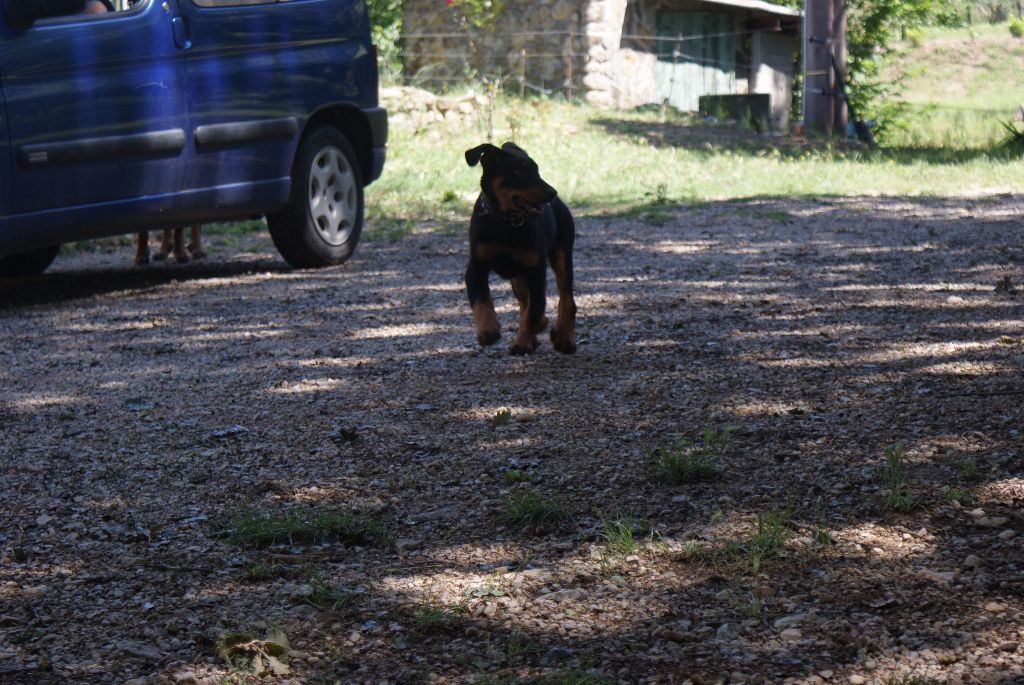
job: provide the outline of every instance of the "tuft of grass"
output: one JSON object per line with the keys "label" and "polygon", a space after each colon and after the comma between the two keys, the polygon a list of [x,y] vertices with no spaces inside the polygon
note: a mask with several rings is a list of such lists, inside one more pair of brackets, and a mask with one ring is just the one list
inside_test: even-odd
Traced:
{"label": "tuft of grass", "polygon": [[505,525],[523,527],[541,527],[560,522],[568,519],[568,513],[560,502],[553,498],[547,497],[532,489],[517,490],[505,500],[503,518]]}
{"label": "tuft of grass", "polygon": [[243,564],[242,569],[244,580],[251,582],[259,582],[282,578],[306,578],[311,576],[313,572],[310,566],[306,564],[297,565],[254,561]]}
{"label": "tuft of grass", "polygon": [[310,583],[313,591],[311,594],[301,597],[301,602],[312,606],[322,611],[330,611],[335,612],[352,606],[359,597],[359,593],[342,590],[328,586],[322,579],[314,578]]}
{"label": "tuft of grass", "polygon": [[385,546],[390,543],[391,537],[383,523],[350,510],[332,509],[298,508],[283,512],[248,509],[239,510],[231,516],[222,534],[234,545],[251,548],[263,548],[283,544],[319,544],[334,542],[352,546]]}
{"label": "tuft of grass", "polygon": [[517,469],[512,469],[502,473],[502,480],[506,483],[512,484],[525,483],[532,483],[533,479],[528,472]]}
{"label": "tuft of grass", "polygon": [[886,459],[886,464],[883,476],[888,490],[885,506],[887,511],[898,513],[907,513],[921,506],[921,500],[913,494],[904,474],[904,457],[902,445],[895,445],[884,448]]}
{"label": "tuft of grass", "polygon": [[635,534],[643,535],[649,532],[650,528],[646,522],[638,520],[630,516],[619,513],[613,518],[601,517],[601,530],[599,534],[604,541],[607,551],[615,557],[624,557],[634,553],[637,548]]}
{"label": "tuft of grass", "polygon": [[510,409],[504,408],[497,411],[490,419],[490,424],[494,427],[506,426],[512,419],[512,413]]}
{"label": "tuft of grass", "polygon": [[407,618],[411,633],[420,637],[451,634],[465,624],[467,609],[462,605],[444,605],[432,602],[424,602],[413,607]]}
{"label": "tuft of grass", "polygon": [[684,436],[678,436],[670,446],[656,448],[651,454],[651,469],[655,478],[673,485],[683,484],[711,480],[719,476],[721,459],[727,453],[729,440],[735,429],[731,427],[720,429],[708,428],[704,430],[700,444]]}
{"label": "tuft of grass", "polygon": [[959,461],[957,465],[960,478],[966,481],[973,482],[979,480],[981,476],[980,469],[977,460],[973,457],[964,457]]}
{"label": "tuft of grass", "polygon": [[715,566],[729,566],[744,563],[755,573],[759,572],[765,560],[780,556],[790,535],[789,527],[790,513],[789,509],[776,510],[764,515],[758,514],[756,528],[746,537],[716,541],[689,540],[683,545],[682,558],[687,561],[703,562]]}
{"label": "tuft of grass", "polygon": [[791,515],[788,510],[775,510],[763,516],[758,513],[757,522],[757,530],[741,545],[752,569],[756,574],[760,569],[764,559],[777,557],[784,547],[789,535],[788,523]]}

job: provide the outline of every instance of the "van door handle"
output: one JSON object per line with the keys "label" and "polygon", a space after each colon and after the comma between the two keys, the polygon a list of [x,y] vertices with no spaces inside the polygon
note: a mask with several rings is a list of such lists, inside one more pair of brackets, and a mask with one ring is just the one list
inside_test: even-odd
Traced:
{"label": "van door handle", "polygon": [[172,30],[174,41],[177,47],[186,50],[191,48],[192,44],[185,18],[181,16],[176,16],[171,18]]}

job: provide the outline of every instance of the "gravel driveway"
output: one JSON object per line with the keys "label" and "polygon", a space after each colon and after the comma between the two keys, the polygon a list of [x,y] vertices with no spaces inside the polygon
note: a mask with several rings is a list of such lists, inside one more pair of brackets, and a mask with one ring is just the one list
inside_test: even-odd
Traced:
{"label": "gravel driveway", "polygon": [[[839,199],[716,203],[652,211],[648,217],[580,215],[577,260],[580,347],[574,357],[555,353],[546,339],[532,358],[507,356],[516,318],[508,285],[493,285],[505,338],[493,349],[477,348],[464,292],[465,236],[424,228],[397,242],[364,241],[348,265],[317,271],[288,270],[264,233],[217,247],[204,263],[131,268],[131,247],[61,257],[46,276],[0,289],[0,683],[436,682],[667,683],[1024,683],[1024,385],[1024,248],[1021,195],[969,199]],[[348,538],[325,528],[306,539],[245,540],[240,521],[312,517],[323,511],[346,513],[381,534]],[[709,456],[716,477],[674,484],[652,461],[669,454]],[[268,670],[261,677],[241,675],[217,655],[229,631],[248,631],[246,655]],[[273,649],[288,637],[287,671],[259,654]],[[516,519],[510,507],[530,495],[541,516]],[[887,448],[903,476],[887,482]],[[702,442],[706,428],[723,438]]]}

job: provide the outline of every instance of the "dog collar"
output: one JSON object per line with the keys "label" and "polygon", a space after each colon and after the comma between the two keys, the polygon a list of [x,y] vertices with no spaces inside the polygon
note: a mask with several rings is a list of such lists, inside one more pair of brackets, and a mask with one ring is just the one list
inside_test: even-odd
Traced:
{"label": "dog collar", "polygon": [[527,217],[524,213],[514,210],[510,212],[502,212],[496,207],[493,204],[485,194],[481,193],[478,200],[476,210],[476,214],[481,217],[490,216],[507,223],[517,228],[523,226],[526,222]]}

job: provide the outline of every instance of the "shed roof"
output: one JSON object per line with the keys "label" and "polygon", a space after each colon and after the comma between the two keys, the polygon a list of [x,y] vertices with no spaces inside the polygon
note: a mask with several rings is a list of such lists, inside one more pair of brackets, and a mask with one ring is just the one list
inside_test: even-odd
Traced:
{"label": "shed roof", "polygon": [[749,10],[755,12],[787,17],[798,17],[802,16],[802,11],[760,0],[700,0],[705,3]]}

